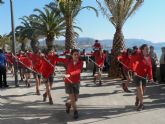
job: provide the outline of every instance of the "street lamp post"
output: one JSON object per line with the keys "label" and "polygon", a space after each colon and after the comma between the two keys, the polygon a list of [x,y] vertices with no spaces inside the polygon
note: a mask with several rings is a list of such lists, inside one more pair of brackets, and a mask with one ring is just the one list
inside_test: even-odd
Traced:
{"label": "street lamp post", "polygon": [[[10,0],[10,4],[11,14],[11,19],[12,33],[12,44],[13,48],[12,49],[14,56],[16,55],[16,51],[15,46],[16,48],[15,41],[16,43],[15,32],[14,21],[14,17],[13,4],[13,0]],[[18,68],[16,59],[14,59],[14,67],[15,81],[15,86],[18,87],[19,86],[18,77],[18,73],[17,72]]]}
{"label": "street lamp post", "polygon": [[[10,0],[10,4],[11,14],[11,20],[12,34],[12,47],[13,45],[12,51],[15,57],[16,54],[15,45],[16,40],[15,35],[14,18],[13,3],[13,0]],[[17,72],[18,68],[16,59],[14,59],[14,67],[15,81],[15,86],[18,87],[19,86],[18,77],[18,73]],[[0,0],[0,4],[3,4],[4,3],[3,0]]]}

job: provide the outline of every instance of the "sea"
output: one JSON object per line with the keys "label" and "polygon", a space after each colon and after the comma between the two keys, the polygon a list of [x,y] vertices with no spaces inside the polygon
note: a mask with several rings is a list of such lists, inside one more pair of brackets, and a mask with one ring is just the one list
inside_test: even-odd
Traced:
{"label": "sea", "polygon": [[[158,57],[158,61],[159,60],[162,52],[161,53],[161,48],[159,47],[155,47],[155,51]],[[89,52],[93,51],[91,47],[89,48],[90,47],[86,47],[85,49],[87,53],[91,53]],[[108,47],[104,48],[104,49],[109,51],[110,53],[111,49],[110,47]],[[59,51],[56,53],[60,54],[64,52],[63,51]],[[84,49],[82,48],[78,49],[80,50],[80,52]]]}

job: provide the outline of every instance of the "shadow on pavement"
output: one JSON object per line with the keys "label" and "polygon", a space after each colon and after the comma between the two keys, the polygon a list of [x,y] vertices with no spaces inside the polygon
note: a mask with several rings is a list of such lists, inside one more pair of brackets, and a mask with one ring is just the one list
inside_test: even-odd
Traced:
{"label": "shadow on pavement", "polygon": [[66,115],[65,111],[62,105],[60,105],[46,106],[45,103],[37,102],[39,101],[31,102],[26,102],[26,103],[16,101],[19,103],[13,104],[4,104],[1,106],[0,107],[1,111],[0,115],[1,119],[0,120],[0,124],[67,124],[67,119],[68,121],[70,117]]}

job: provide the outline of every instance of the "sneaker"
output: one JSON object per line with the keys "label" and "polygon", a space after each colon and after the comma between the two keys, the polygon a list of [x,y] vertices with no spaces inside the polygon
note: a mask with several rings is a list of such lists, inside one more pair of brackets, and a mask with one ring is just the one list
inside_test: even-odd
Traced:
{"label": "sneaker", "polygon": [[99,86],[102,86],[102,81],[100,79],[99,84]]}
{"label": "sneaker", "polygon": [[71,104],[69,103],[67,103],[65,104],[66,108],[66,113],[69,114],[70,112]]}
{"label": "sneaker", "polygon": [[28,84],[27,79],[25,82],[26,87]]}
{"label": "sneaker", "polygon": [[94,77],[94,81],[93,79],[94,84],[96,84],[96,77]]}
{"label": "sneaker", "polygon": [[121,80],[128,80],[126,78],[122,78]]}
{"label": "sneaker", "polygon": [[126,87],[125,92],[129,93],[133,92],[131,91],[127,88]]}
{"label": "sneaker", "polygon": [[140,111],[144,109],[144,105],[142,104],[140,104],[137,109],[137,111]]}
{"label": "sneaker", "polygon": [[36,95],[40,95],[40,91],[38,89],[36,92]]}
{"label": "sneaker", "polygon": [[76,111],[78,110],[74,111],[74,119],[78,119],[79,115],[78,116],[78,111]]}
{"label": "sneaker", "polygon": [[122,83],[122,89],[125,91],[126,88],[125,83]]}
{"label": "sneaker", "polygon": [[4,87],[9,87],[9,85],[4,85]]}
{"label": "sneaker", "polygon": [[137,96],[136,99],[135,106],[137,107],[139,104],[139,100]]}
{"label": "sneaker", "polygon": [[44,93],[43,96],[43,102],[45,102],[47,97],[46,93]]}
{"label": "sneaker", "polygon": [[124,91],[124,92],[129,93],[131,93],[131,91],[127,89],[129,88],[127,87],[126,86],[123,82],[122,87]]}
{"label": "sneaker", "polygon": [[28,83],[27,87],[31,87],[30,83]]}
{"label": "sneaker", "polygon": [[49,104],[52,105],[53,105],[53,101],[51,97],[49,97]]}

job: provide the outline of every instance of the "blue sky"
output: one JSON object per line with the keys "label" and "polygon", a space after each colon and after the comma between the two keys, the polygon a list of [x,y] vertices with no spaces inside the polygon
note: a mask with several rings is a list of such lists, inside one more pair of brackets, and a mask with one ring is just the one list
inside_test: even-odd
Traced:
{"label": "blue sky", "polygon": [[[145,1],[140,9],[132,16],[128,19],[124,26],[123,31],[125,38],[135,38],[149,40],[155,42],[165,42],[165,18],[164,14],[165,10],[165,0],[143,0]],[[94,12],[92,11],[87,10],[83,10],[78,16],[76,20],[78,26],[82,28],[84,32],[79,32],[81,38],[82,37],[90,37],[100,39],[113,39],[113,36],[115,32],[115,30],[112,24],[111,24],[100,12],[99,17],[96,17]],[[28,15],[32,13],[34,8],[41,8],[52,0],[14,0],[15,25],[16,26],[20,24],[20,22],[19,18],[25,15]],[[6,4],[0,5],[0,34],[2,34],[10,32],[11,28],[10,15],[10,6],[9,0],[4,0]],[[95,7],[98,8],[97,3],[93,0],[84,0],[84,4],[82,5],[90,5]]]}

